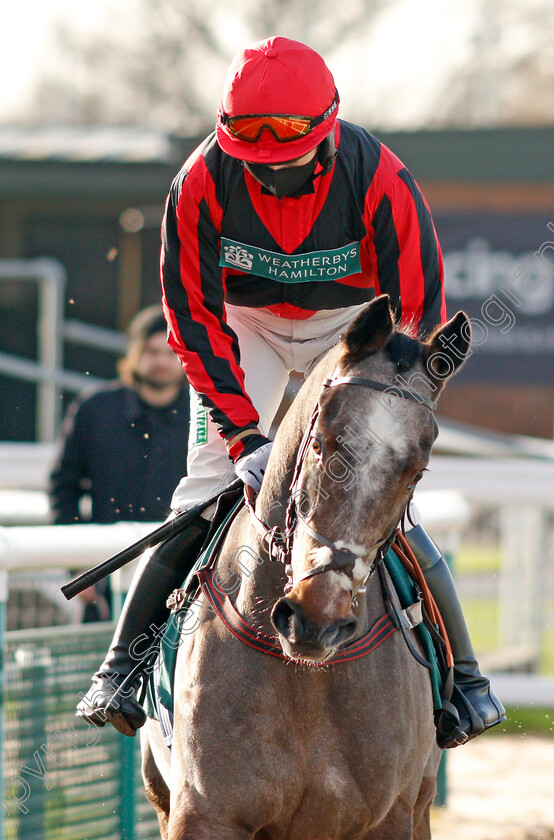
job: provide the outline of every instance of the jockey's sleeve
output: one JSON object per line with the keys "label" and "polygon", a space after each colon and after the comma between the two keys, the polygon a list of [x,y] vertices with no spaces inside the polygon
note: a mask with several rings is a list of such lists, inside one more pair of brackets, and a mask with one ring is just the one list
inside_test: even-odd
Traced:
{"label": "jockey's sleeve", "polygon": [[375,290],[377,294],[388,293],[401,324],[413,334],[424,338],[438,325],[446,321],[446,308],[444,296],[444,276],[442,254],[429,208],[412,175],[386,147],[382,146],[382,154],[374,186],[381,184],[381,188],[369,190],[365,208],[366,226],[373,235],[373,256],[375,267]]}
{"label": "jockey's sleeve", "polygon": [[167,201],[162,230],[161,275],[164,308],[169,328],[168,342],[180,358],[190,383],[198,393],[223,437],[228,439],[238,428],[257,427],[258,415],[244,388],[244,375],[239,362],[240,357],[237,337],[226,321],[224,305],[225,287],[219,260],[218,219],[211,216],[221,212],[214,193],[213,181],[201,163],[190,178],[184,169],[174,180]]}

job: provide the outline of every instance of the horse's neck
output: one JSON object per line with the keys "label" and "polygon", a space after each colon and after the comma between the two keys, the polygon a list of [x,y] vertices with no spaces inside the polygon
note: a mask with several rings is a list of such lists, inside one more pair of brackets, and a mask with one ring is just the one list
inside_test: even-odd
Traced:
{"label": "horse's neck", "polygon": [[257,514],[271,527],[276,526],[281,529],[284,525],[284,518],[298,449],[312,413],[322,389],[322,381],[335,370],[339,354],[339,348],[335,347],[328,352],[318,364],[303,385],[283,419],[277,433],[264,480],[256,505]]}
{"label": "horse's neck", "polygon": [[[296,461],[297,451],[322,388],[322,380],[335,369],[338,355],[338,348],[333,348],[318,364],[302,387],[282,421],[276,436],[264,479],[263,485],[256,502],[256,515],[268,526],[283,531],[285,526],[285,515],[290,494],[290,487]],[[283,564],[269,559],[265,548],[256,529],[249,523],[248,535],[244,530],[241,535],[242,545],[253,545],[259,560],[250,574],[243,576],[241,586],[236,598],[236,604],[243,615],[255,616],[255,625],[269,633],[274,633],[269,618],[269,608],[282,593],[286,578]]]}
{"label": "horse's neck", "polygon": [[[278,433],[273,447],[261,490],[256,501],[256,516],[269,528],[275,527],[283,533],[285,526],[285,518],[290,492],[290,486],[296,460],[296,455],[310,411],[309,406],[314,401],[309,398],[301,401],[295,400],[294,411],[288,412]],[[270,559],[267,552],[267,547],[252,522],[248,522],[240,537],[243,545],[251,546],[257,559],[249,564],[249,574],[243,574],[240,589],[236,594],[236,605],[240,613],[258,629],[270,635],[275,633],[270,620],[270,611],[277,598],[283,594],[286,577],[283,563]]]}

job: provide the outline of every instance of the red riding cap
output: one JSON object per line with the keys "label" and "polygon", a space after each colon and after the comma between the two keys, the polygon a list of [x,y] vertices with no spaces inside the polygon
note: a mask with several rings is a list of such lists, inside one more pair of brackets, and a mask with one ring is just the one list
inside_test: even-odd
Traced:
{"label": "red riding cap", "polygon": [[[334,128],[338,110],[338,96],[333,77],[320,55],[303,43],[279,36],[273,36],[241,50],[233,59],[226,75],[222,102],[216,126],[217,141],[224,152],[233,157],[251,162],[272,164],[297,159],[316,147]],[[241,139],[238,120],[236,131],[232,119],[247,115],[279,115],[312,118],[315,124],[293,139],[280,140],[270,128],[264,127],[256,138],[256,130],[249,129],[255,140]]]}

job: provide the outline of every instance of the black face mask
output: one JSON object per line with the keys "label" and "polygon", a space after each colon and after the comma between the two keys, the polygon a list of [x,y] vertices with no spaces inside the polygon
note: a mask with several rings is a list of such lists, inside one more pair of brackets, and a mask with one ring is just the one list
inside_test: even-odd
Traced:
{"label": "black face mask", "polygon": [[302,166],[288,166],[274,171],[269,165],[244,162],[245,167],[261,185],[280,199],[286,196],[294,196],[302,189],[313,176],[317,163],[317,154],[312,160]]}

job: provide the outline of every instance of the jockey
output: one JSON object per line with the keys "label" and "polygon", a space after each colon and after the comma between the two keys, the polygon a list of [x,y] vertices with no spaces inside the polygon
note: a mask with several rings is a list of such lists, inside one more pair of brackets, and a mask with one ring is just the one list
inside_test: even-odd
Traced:
{"label": "jockey", "polygon": [[[215,131],[191,154],[171,186],[162,227],[161,276],[169,342],[182,361],[193,390],[188,472],[175,491],[171,507],[182,512],[228,485],[235,474],[256,490],[260,487],[272,444],[267,436],[292,370],[307,374],[375,294],[388,293],[398,321],[414,336],[425,337],[446,318],[441,252],[427,204],[409,171],[388,148],[360,127],[338,119],[339,97],[332,75],[320,55],[302,43],[274,35],[237,53],[227,73]],[[143,560],[133,582],[109,652],[77,714],[100,727],[108,720],[122,733],[132,735],[145,721],[145,713],[134,696],[137,683],[121,692],[118,688],[137,663],[128,650],[138,638],[151,640],[168,615],[165,600],[183,581],[207,533],[207,513],[181,536],[172,538]],[[440,553],[419,523],[407,534],[443,616],[454,652],[456,697],[461,724],[442,734],[440,746],[456,746],[505,719],[504,709],[479,670],[452,578]]]}

